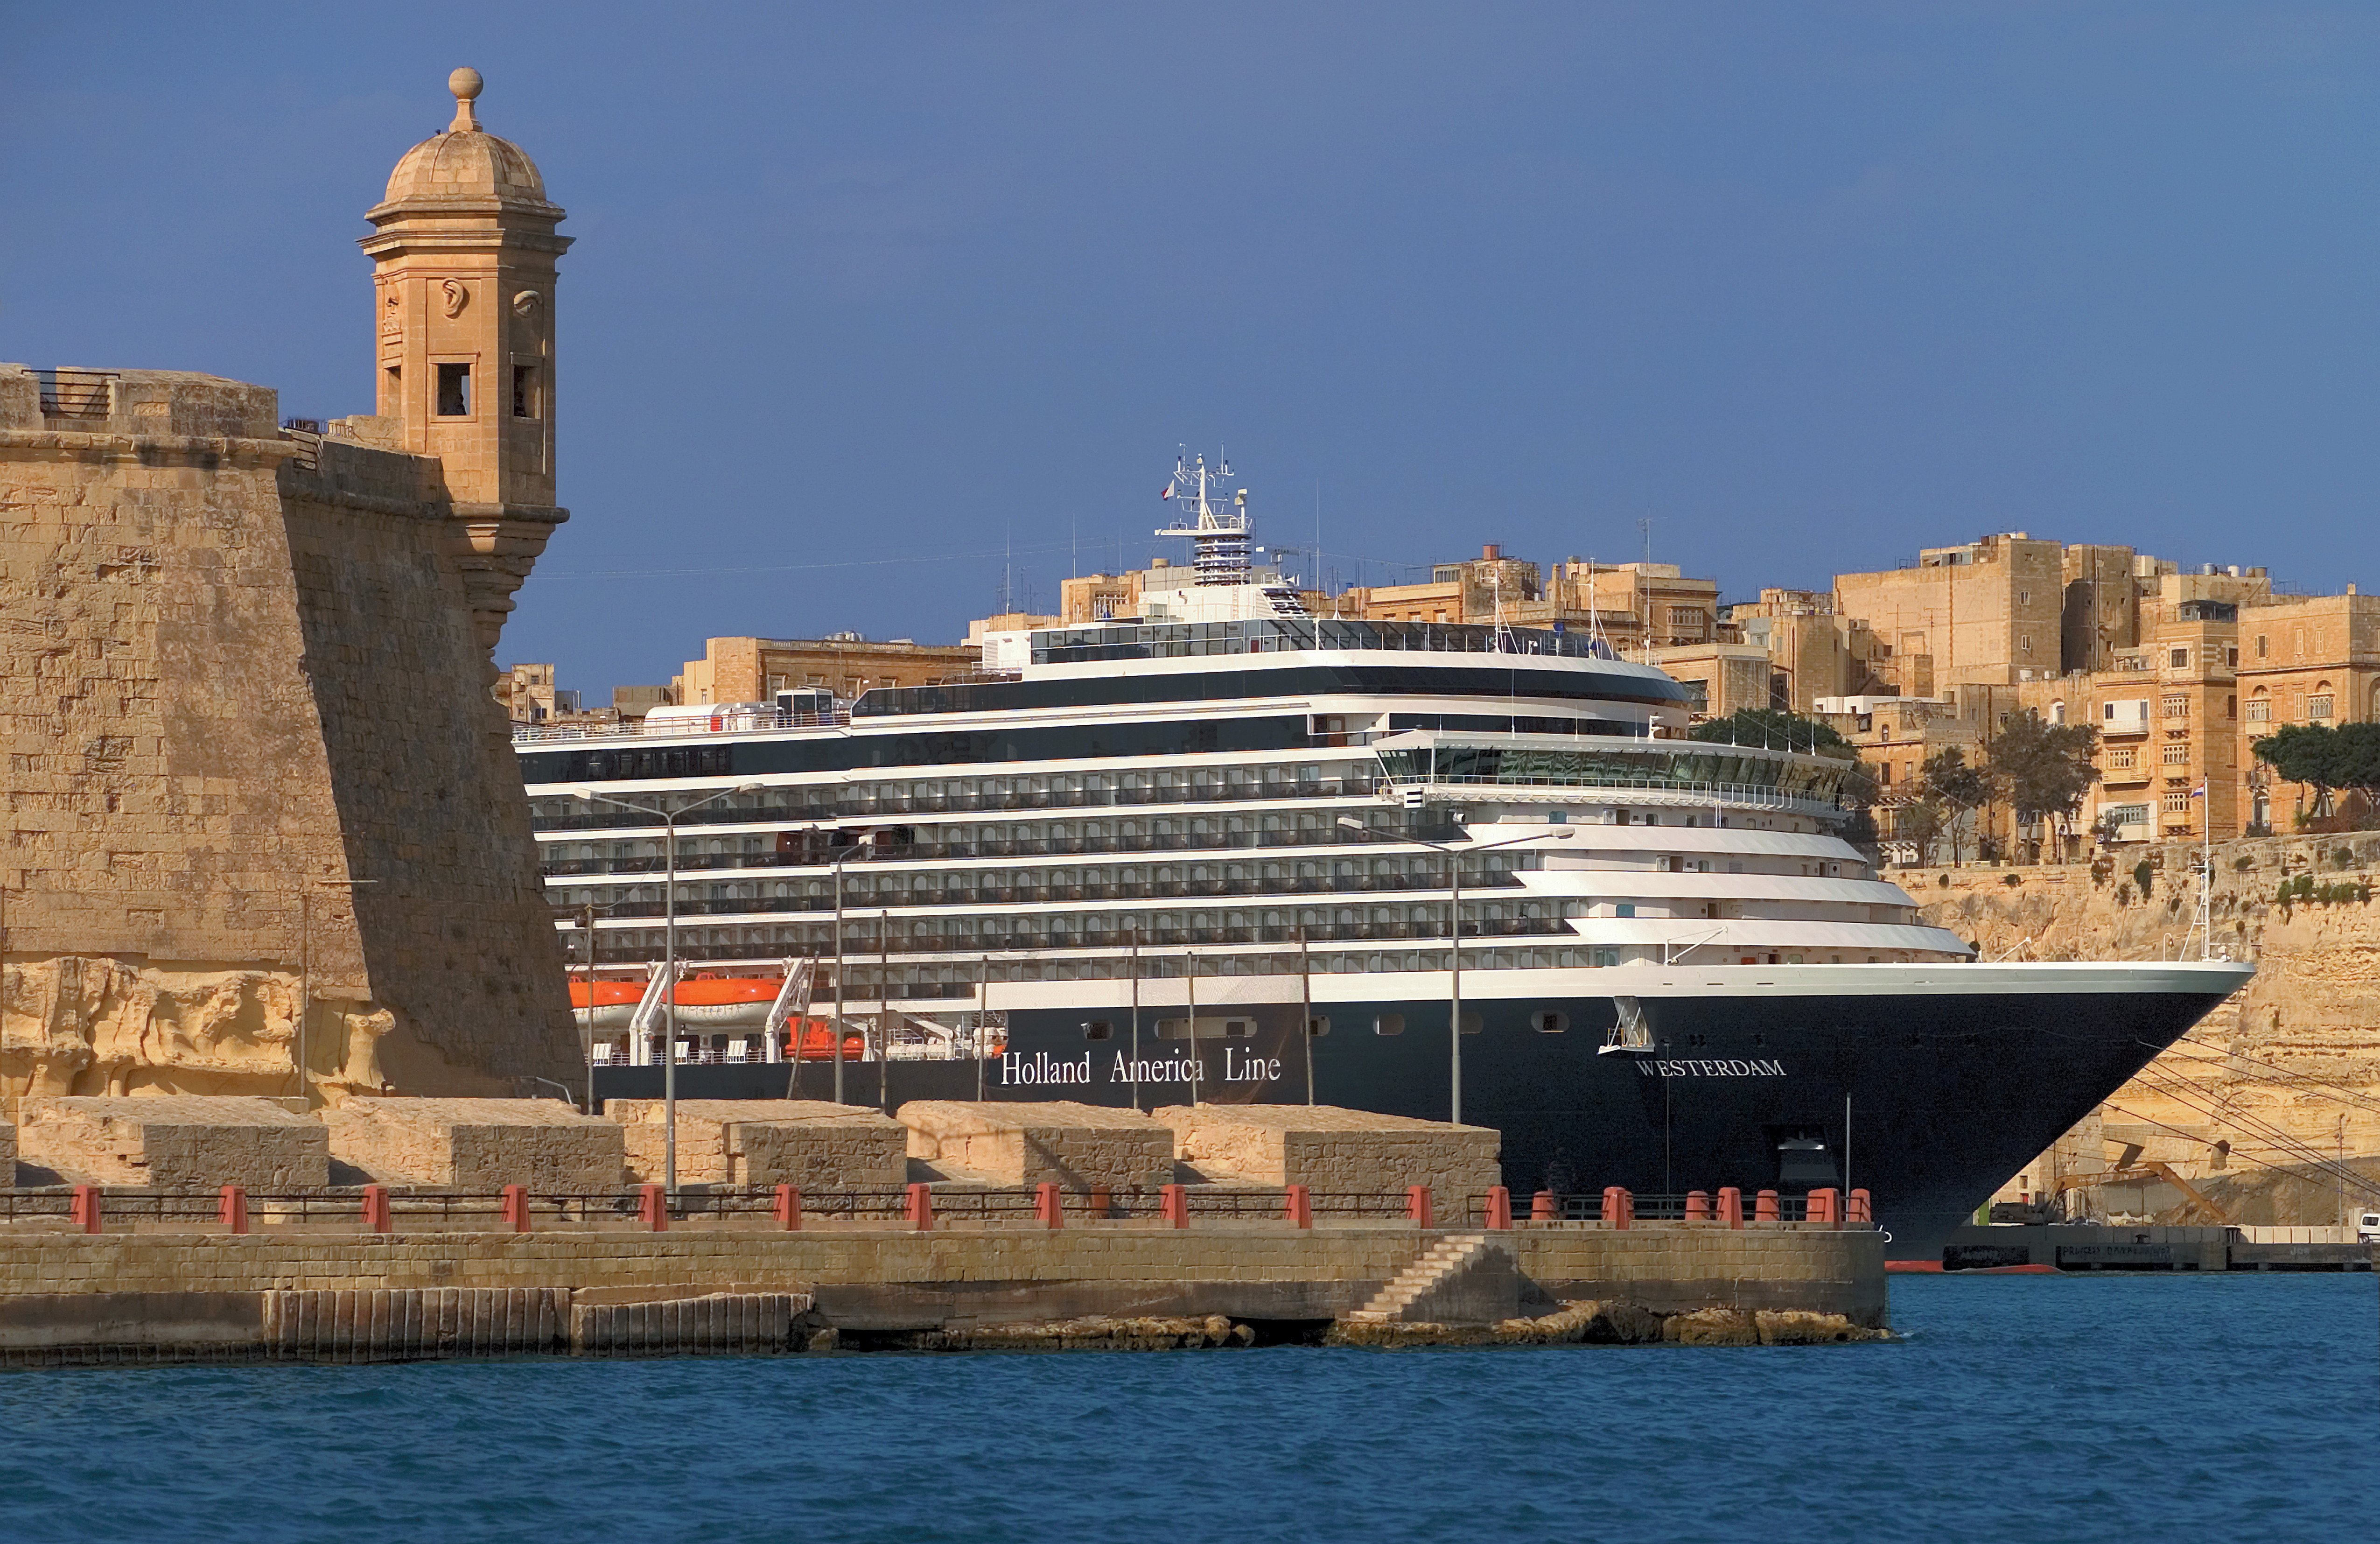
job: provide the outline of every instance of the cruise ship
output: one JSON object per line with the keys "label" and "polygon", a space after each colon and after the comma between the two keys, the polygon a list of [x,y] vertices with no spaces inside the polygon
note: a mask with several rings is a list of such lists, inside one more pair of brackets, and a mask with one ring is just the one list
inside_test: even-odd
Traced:
{"label": "cruise ship", "polygon": [[1983,962],[1843,838],[1856,763],[1803,751],[1692,740],[1684,688],[1578,631],[1318,618],[1251,565],[1245,498],[1222,466],[1184,458],[1170,489],[1197,557],[1179,589],[1144,591],[1137,616],[991,637],[980,674],[942,685],[662,710],[624,729],[523,728],[516,744],[601,1094],[658,1093],[673,1008],[680,1096],[1061,1099],[1147,1108],[1196,1101],[1312,1101],[1497,1127],[1514,1192],[1867,1189],[1897,1258],[1928,1258],[1994,1188],[2249,979],[2245,965]]}

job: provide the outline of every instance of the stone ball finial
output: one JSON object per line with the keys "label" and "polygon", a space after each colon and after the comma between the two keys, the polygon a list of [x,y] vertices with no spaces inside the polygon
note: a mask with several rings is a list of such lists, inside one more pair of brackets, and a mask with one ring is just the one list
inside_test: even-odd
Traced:
{"label": "stone ball finial", "polygon": [[455,115],[449,132],[476,132],[480,130],[472,104],[483,89],[483,78],[474,67],[462,67],[450,73],[448,86],[457,102]]}

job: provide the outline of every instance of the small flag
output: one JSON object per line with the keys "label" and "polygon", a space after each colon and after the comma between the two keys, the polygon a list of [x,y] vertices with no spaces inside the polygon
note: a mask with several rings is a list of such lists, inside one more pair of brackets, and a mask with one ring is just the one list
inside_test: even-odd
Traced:
{"label": "small flag", "polygon": [[1169,500],[1174,495],[1174,489],[1172,484],[1169,482],[1165,487],[1160,494],[1160,501]]}

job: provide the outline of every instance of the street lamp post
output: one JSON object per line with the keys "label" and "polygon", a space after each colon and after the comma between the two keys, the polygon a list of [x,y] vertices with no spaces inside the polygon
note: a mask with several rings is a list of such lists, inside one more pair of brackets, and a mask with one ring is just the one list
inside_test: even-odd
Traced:
{"label": "street lamp post", "polygon": [[582,802],[602,803],[659,819],[665,827],[664,930],[665,934],[664,987],[664,1187],[668,1204],[674,1209],[678,1195],[674,1121],[677,1019],[676,1015],[675,885],[676,824],[680,818],[732,796],[759,792],[763,785],[754,783],[720,790],[674,810],[656,808],[601,795],[589,788],[575,789],[572,796]]}
{"label": "street lamp post", "polygon": [[[1450,883],[1451,1064],[1450,1069],[1451,1123],[1462,1123],[1462,1099],[1461,898],[1461,866],[1463,856],[1538,841],[1572,839],[1575,833],[1566,827],[1548,833],[1528,834],[1482,845],[1460,847],[1410,836],[1390,836],[1376,839],[1410,842],[1441,853],[1448,857]],[[1371,828],[1354,817],[1340,817],[1336,825],[1372,837]]]}
{"label": "street lamp post", "polygon": [[[834,978],[834,1014],[831,1027],[833,1075],[832,1100],[837,1105],[844,1102],[844,1012],[846,999],[844,930],[844,865],[846,860],[873,843],[874,832],[864,833],[860,840],[835,849],[830,863],[832,885],[832,942],[835,958]],[[805,835],[824,828],[812,826],[799,828]]]}

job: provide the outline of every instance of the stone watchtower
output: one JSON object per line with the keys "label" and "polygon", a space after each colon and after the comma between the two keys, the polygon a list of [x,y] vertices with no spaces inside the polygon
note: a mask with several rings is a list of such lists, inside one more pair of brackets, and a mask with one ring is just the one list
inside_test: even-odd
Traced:
{"label": "stone watchtower", "polygon": [[390,176],[385,200],[366,214],[377,230],[359,243],[374,261],[377,392],[374,421],[345,420],[357,438],[436,460],[456,526],[451,532],[482,644],[492,652],[516,592],[566,511],[555,506],[553,339],[556,261],[573,240],[555,232],[565,212],[548,201],[539,169],[519,147],[481,128],[474,110],[483,79],[468,67],[455,70],[447,82],[456,101],[452,125],[407,152]]}

